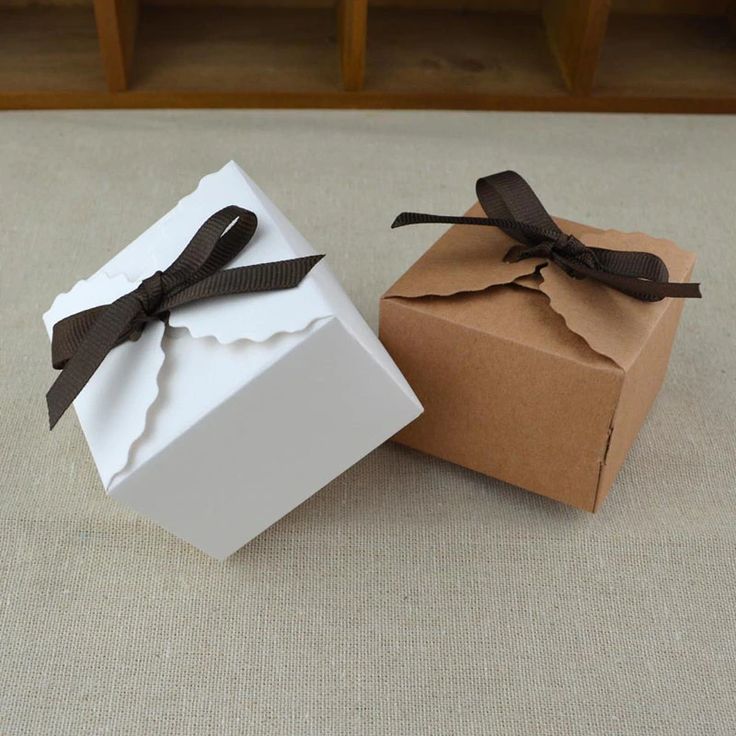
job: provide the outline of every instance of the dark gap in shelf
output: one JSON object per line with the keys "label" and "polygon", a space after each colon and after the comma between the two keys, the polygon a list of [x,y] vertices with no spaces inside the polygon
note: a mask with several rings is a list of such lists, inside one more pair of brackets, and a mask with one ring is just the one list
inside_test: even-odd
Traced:
{"label": "dark gap in shelf", "polygon": [[541,16],[537,14],[523,13],[438,10],[398,10],[371,6],[369,13],[366,84],[366,90],[427,94],[457,94],[522,95],[535,96],[564,95],[566,90],[555,61],[549,49]]}
{"label": "dark gap in shelf", "polygon": [[611,0],[611,12],[616,13],[655,16],[662,17],[663,15],[674,16],[724,17],[732,0],[667,0],[663,3],[663,0]]}
{"label": "dark gap in shelf", "polygon": [[68,7],[36,6],[13,8],[0,8],[0,92],[37,91],[104,91],[106,87],[93,10],[91,4],[87,7],[72,6]]}
{"label": "dark gap in shelf", "polygon": [[312,92],[335,91],[339,86],[336,17],[333,9],[250,8],[246,9],[226,7],[165,7],[142,6],[134,56],[131,89],[146,91],[260,92]]}
{"label": "dark gap in shelf", "polygon": [[684,98],[689,97],[736,97],[736,34],[731,30],[727,17],[702,17],[683,15],[649,16],[613,13],[609,19],[608,30],[602,50],[595,92],[602,95],[664,97]]}

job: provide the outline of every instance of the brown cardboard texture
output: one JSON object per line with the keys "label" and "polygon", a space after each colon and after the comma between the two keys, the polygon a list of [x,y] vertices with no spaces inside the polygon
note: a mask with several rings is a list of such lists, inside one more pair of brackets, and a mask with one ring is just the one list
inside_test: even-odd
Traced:
{"label": "brown cardboard texture", "polygon": [[[600,507],[662,383],[683,304],[680,298],[645,303],[588,279],[574,279],[542,257],[509,264],[502,259],[514,241],[498,229],[456,224],[389,289],[380,302],[380,337],[423,403],[426,412],[394,438],[398,442],[591,512]],[[556,218],[557,225],[589,246],[654,253],[664,260],[674,282],[688,279],[696,258],[669,241],[641,234],[599,229]],[[478,203],[466,214],[484,216]]]}

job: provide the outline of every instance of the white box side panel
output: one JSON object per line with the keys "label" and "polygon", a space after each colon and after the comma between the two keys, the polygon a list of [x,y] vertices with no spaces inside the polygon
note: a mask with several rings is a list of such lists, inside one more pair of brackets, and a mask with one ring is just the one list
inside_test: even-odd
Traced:
{"label": "white box side panel", "polygon": [[420,409],[338,320],[328,320],[290,353],[190,429],[116,488],[113,496],[214,557],[224,559],[335,478],[420,414]]}

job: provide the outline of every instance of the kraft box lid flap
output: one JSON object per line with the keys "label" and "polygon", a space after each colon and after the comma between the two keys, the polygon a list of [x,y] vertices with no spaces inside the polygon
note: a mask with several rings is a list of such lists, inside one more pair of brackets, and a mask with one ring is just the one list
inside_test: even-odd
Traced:
{"label": "kraft box lid flap", "polygon": [[[629,369],[665,312],[674,300],[666,298],[658,302],[644,302],[588,279],[571,279],[560,269],[548,265],[542,271],[543,280],[539,288],[550,298],[550,306],[563,317],[569,329],[578,334],[598,353],[608,356],[624,370]],[[661,258],[667,266],[671,281],[681,282],[687,280],[695,263],[695,255],[680,248],[670,240],[655,238],[639,232],[627,233],[615,230],[584,232],[581,239],[586,245],[620,251],[641,251],[653,253]]]}
{"label": "kraft box lid flap", "polygon": [[[548,297],[551,308],[563,318],[568,329],[581,337],[594,351],[611,359],[625,371],[630,367],[671,301],[643,302],[588,279],[574,279],[544,258],[531,258],[512,263],[504,262],[504,256],[515,241],[499,229],[466,225],[454,225],[387,291],[384,297],[416,298],[450,296],[484,291],[497,286],[512,284],[539,289]],[[604,230],[554,217],[560,228],[590,246],[626,251],[646,251],[656,254],[667,264],[672,282],[687,279],[696,257],[668,240],[651,237],[642,233],[626,233],[614,230]],[[466,214],[471,217],[484,217],[483,209],[476,203]],[[541,281],[532,281],[528,277],[540,273]],[[534,336],[518,335],[519,339],[532,341]]]}

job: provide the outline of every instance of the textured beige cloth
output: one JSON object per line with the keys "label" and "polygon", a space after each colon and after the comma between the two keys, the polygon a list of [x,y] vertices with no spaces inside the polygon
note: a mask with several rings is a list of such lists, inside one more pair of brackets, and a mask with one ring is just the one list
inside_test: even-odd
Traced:
{"label": "textured beige cloth", "polygon": [[[0,735],[45,734],[408,735],[729,734],[736,728],[736,343],[736,118],[398,112],[150,112],[3,113],[0,117],[0,237],[2,320],[0,339]],[[672,237],[701,254],[695,276],[704,282],[704,300],[687,304],[666,384],[602,512],[588,515],[440,461],[391,445],[379,449],[222,565],[105,497],[73,413],[48,433],[43,396],[53,377],[41,315],[56,294],[94,271],[194,187],[199,177],[232,158],[238,160],[330,262],[374,328],[379,294],[442,232],[441,226],[387,229],[401,208],[462,214],[472,200],[475,177],[507,168],[523,171],[551,211],[576,220]]]}

